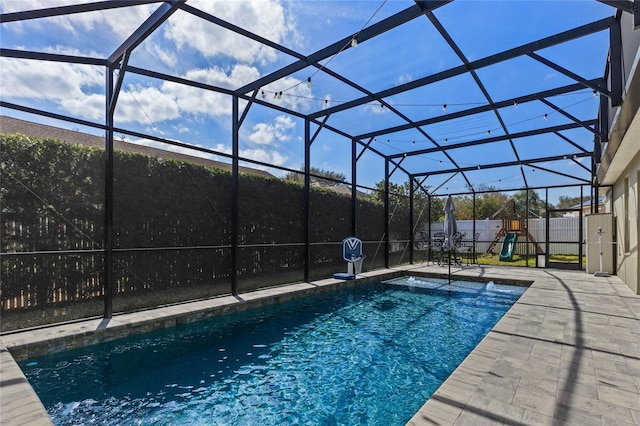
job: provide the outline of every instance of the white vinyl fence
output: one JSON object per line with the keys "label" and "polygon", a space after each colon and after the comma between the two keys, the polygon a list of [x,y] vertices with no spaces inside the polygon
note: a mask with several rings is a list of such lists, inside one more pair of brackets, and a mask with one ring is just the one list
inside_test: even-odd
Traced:
{"label": "white vinyl fence", "polygon": [[[549,242],[550,240],[549,254],[561,254],[578,255],[580,238],[579,231],[579,217],[574,217],[550,218]],[[485,253],[500,231],[503,224],[502,220],[487,220],[476,220],[476,253]],[[546,232],[546,218],[528,219],[529,233],[535,240],[543,251],[545,250]],[[473,239],[473,220],[457,220],[458,231],[464,234],[463,239],[469,244]],[[428,228],[426,224],[415,236],[415,241],[427,244],[429,240]],[[516,254],[526,254],[525,235],[519,235]],[[438,232],[443,232],[443,222],[434,222],[431,226],[431,238]],[[492,249],[492,253],[499,253],[502,246],[503,236]],[[530,243],[529,252],[532,255],[536,253],[534,245]],[[583,217],[583,240],[586,230],[585,220]]]}

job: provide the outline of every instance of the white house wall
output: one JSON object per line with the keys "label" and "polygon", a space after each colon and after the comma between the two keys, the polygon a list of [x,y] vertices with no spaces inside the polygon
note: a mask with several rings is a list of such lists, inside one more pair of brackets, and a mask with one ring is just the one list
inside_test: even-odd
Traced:
{"label": "white house wall", "polygon": [[[598,171],[598,181],[602,184],[612,186],[612,201],[617,241],[615,250],[616,256],[616,273],[636,294],[640,294],[639,278],[640,274],[640,266],[638,260],[638,242],[640,238],[639,214],[640,182],[640,30],[633,30],[633,16],[624,12],[621,17],[624,90],[622,106],[610,110],[609,143],[603,144],[602,163]],[[625,201],[628,201],[628,212],[625,211]],[[628,232],[628,240],[624,237]]]}
{"label": "white house wall", "polygon": [[[640,274],[640,266],[638,260],[638,241],[640,240],[639,211],[640,185],[640,154],[637,154],[630,163],[628,168],[615,183],[613,188],[614,212],[616,219],[617,247],[617,274],[636,294],[640,294],[639,278]],[[629,221],[625,220],[625,197],[627,193],[625,186],[628,178],[629,184]],[[625,234],[627,225],[629,229],[629,245],[625,246]],[[635,118],[640,122],[640,113]],[[640,134],[638,138],[635,143],[640,143]]]}

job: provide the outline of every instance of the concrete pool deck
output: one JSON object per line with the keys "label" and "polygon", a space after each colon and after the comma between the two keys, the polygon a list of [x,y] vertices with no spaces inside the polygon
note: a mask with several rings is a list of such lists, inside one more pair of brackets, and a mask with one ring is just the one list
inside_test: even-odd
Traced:
{"label": "concrete pool deck", "polygon": [[[527,281],[533,283],[525,293],[407,424],[412,425],[483,425],[488,424],[531,425],[575,424],[580,425],[640,425],[640,299],[617,277],[595,277],[581,271],[504,267],[476,267],[452,268],[453,279],[475,279],[503,281]],[[0,425],[51,425],[52,422],[15,361],[127,335],[141,333],[212,316],[211,312],[227,312],[260,305],[346,284],[342,281],[329,279],[310,283],[302,283],[264,289],[235,297],[229,296],[116,316],[109,320],[94,319],[0,336]],[[436,266],[412,265],[391,269],[367,272],[357,276],[366,282],[403,275],[445,274],[448,269]]]}

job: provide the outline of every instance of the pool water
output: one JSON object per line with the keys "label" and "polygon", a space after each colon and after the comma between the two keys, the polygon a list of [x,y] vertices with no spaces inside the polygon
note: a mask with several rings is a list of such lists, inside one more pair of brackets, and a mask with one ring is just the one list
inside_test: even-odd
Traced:
{"label": "pool water", "polygon": [[109,424],[148,425],[404,425],[488,332],[526,289],[522,287],[454,281],[450,286],[445,280],[407,277],[387,282],[361,286],[236,314],[21,362],[21,367],[57,425]]}

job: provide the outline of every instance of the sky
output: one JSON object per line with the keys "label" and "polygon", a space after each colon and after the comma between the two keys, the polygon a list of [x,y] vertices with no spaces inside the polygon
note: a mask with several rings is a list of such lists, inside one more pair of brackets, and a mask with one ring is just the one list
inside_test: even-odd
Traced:
{"label": "sky", "polygon": [[[421,16],[398,28],[344,50],[322,61],[323,70],[307,67],[260,89],[260,99],[307,115],[363,96],[362,92],[332,77],[327,71],[340,74],[371,93],[389,89],[462,65],[461,61],[427,17]],[[234,90],[294,62],[296,58],[215,25],[185,11],[178,11],[131,54],[129,65]],[[187,4],[306,56],[414,5],[412,0],[367,1],[290,1],[278,0],[200,1],[189,0]],[[479,1],[457,0],[433,11],[435,16],[470,62],[579,26],[614,15],[615,10],[594,0]],[[200,90],[126,72],[115,113],[116,127],[210,149],[223,154],[231,153],[232,98],[225,94]],[[102,67],[5,58],[0,58],[0,98],[4,101],[97,123],[105,123],[105,71]],[[157,3],[120,9],[1,24],[1,47],[106,59],[157,7]],[[407,123],[488,104],[488,100],[470,74],[465,74],[384,99],[407,118],[401,118],[376,101],[330,116],[326,123],[354,137]],[[374,138],[370,146],[386,155],[419,149],[504,135],[501,119],[511,133],[573,122],[542,102],[519,104],[501,109],[499,118],[493,111],[425,126],[422,133],[409,129]],[[523,159],[580,151],[566,140],[591,151],[594,135],[585,129],[563,131],[561,136],[532,137],[501,142],[453,150],[450,156],[435,152],[408,158],[401,163],[409,172],[444,170],[514,160],[516,153]],[[304,121],[294,115],[255,104],[250,107],[240,130],[240,157],[290,169],[300,169],[304,163]],[[429,176],[424,184],[443,193],[465,192],[471,187],[519,188],[523,185],[522,172],[531,186],[575,183],[571,176],[589,177],[590,159],[568,160],[546,166],[567,175],[563,176],[528,167],[470,172],[465,176],[445,174]],[[527,56],[479,69],[476,73],[493,102],[571,84],[575,81]],[[603,75],[608,49],[609,34],[605,31],[537,52],[542,56],[590,80]],[[351,176],[351,139],[323,128],[311,146],[311,166]],[[596,117],[599,99],[588,89],[548,99],[582,121]],[[358,159],[357,184],[372,187],[384,178],[384,160],[367,151]],[[71,4],[75,1],[44,0],[0,0],[1,13]],[[2,108],[1,114],[101,135],[98,130]],[[117,138],[183,152],[187,150],[120,133]],[[398,184],[406,180],[406,175],[397,171],[391,176]],[[281,177],[286,171],[255,165]],[[551,199],[563,194],[563,190],[552,190]],[[210,154],[210,158],[226,160],[223,156]],[[240,102],[241,113],[248,104]]]}

